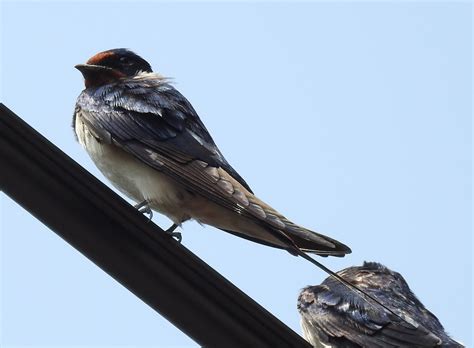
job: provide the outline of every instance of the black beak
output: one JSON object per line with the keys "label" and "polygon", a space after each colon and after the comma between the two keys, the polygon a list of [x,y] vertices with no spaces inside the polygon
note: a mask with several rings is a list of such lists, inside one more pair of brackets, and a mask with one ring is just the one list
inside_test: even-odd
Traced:
{"label": "black beak", "polygon": [[83,75],[85,77],[89,76],[93,74],[110,72],[114,69],[107,67],[98,65],[86,64],[79,64],[74,67],[79,70]]}

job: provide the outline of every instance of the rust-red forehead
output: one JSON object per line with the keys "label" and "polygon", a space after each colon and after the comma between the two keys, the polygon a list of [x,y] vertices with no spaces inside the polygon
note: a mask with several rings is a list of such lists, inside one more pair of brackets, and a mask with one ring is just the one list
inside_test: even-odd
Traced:
{"label": "rust-red forehead", "polygon": [[89,59],[86,63],[87,64],[95,65],[99,64],[104,60],[109,58],[115,55],[115,53],[108,51],[104,51],[106,52],[101,52],[95,55]]}

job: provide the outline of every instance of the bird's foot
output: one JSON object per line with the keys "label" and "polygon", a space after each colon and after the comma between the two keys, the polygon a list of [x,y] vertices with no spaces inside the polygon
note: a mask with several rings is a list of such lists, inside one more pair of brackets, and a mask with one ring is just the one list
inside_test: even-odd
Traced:
{"label": "bird's foot", "polygon": [[174,232],[178,225],[173,223],[169,228],[165,230],[165,233],[169,235],[180,243],[181,243],[182,239],[182,235],[181,232]]}
{"label": "bird's foot", "polygon": [[149,202],[146,200],[143,201],[133,206],[141,213],[149,216],[149,221],[151,221],[153,216],[153,213],[150,207],[149,206]]}

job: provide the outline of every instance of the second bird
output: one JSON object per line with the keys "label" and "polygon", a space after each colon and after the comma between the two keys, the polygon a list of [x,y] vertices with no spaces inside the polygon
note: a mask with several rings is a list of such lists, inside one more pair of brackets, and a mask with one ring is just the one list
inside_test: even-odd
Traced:
{"label": "second bird", "polygon": [[295,255],[304,250],[321,255],[343,256],[351,251],[349,247],[333,239],[296,225],[254,195],[244,179],[234,170],[221,153],[191,104],[162,76],[153,72],[149,63],[128,49],[114,49],[96,54],[84,64],[76,65],[85,78],[85,88],[78,98],[74,115],[73,126],[78,139],[102,173],[122,192],[137,202],[145,202],[150,208],[166,215],[178,226],[190,218],[256,242],[284,249]]}

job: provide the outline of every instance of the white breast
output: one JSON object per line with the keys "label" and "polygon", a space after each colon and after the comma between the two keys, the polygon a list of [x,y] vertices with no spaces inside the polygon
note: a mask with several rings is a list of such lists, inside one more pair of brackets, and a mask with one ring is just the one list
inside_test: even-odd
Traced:
{"label": "white breast", "polygon": [[118,189],[127,196],[137,202],[140,202],[146,199],[149,203],[151,208],[160,212],[166,215],[175,223],[179,224],[190,218],[184,211],[183,206],[184,202],[190,198],[188,192],[172,179],[140,161],[117,146],[100,141],[95,137],[81,118],[81,114],[77,112],[75,122],[75,129],[79,142],[83,146],[99,169],[108,180]]}
{"label": "white breast", "polygon": [[333,347],[331,345],[327,345],[321,342],[317,334],[317,332],[319,329],[313,326],[308,322],[304,320],[301,320],[300,322],[303,334],[303,337],[315,348],[329,348]]}

